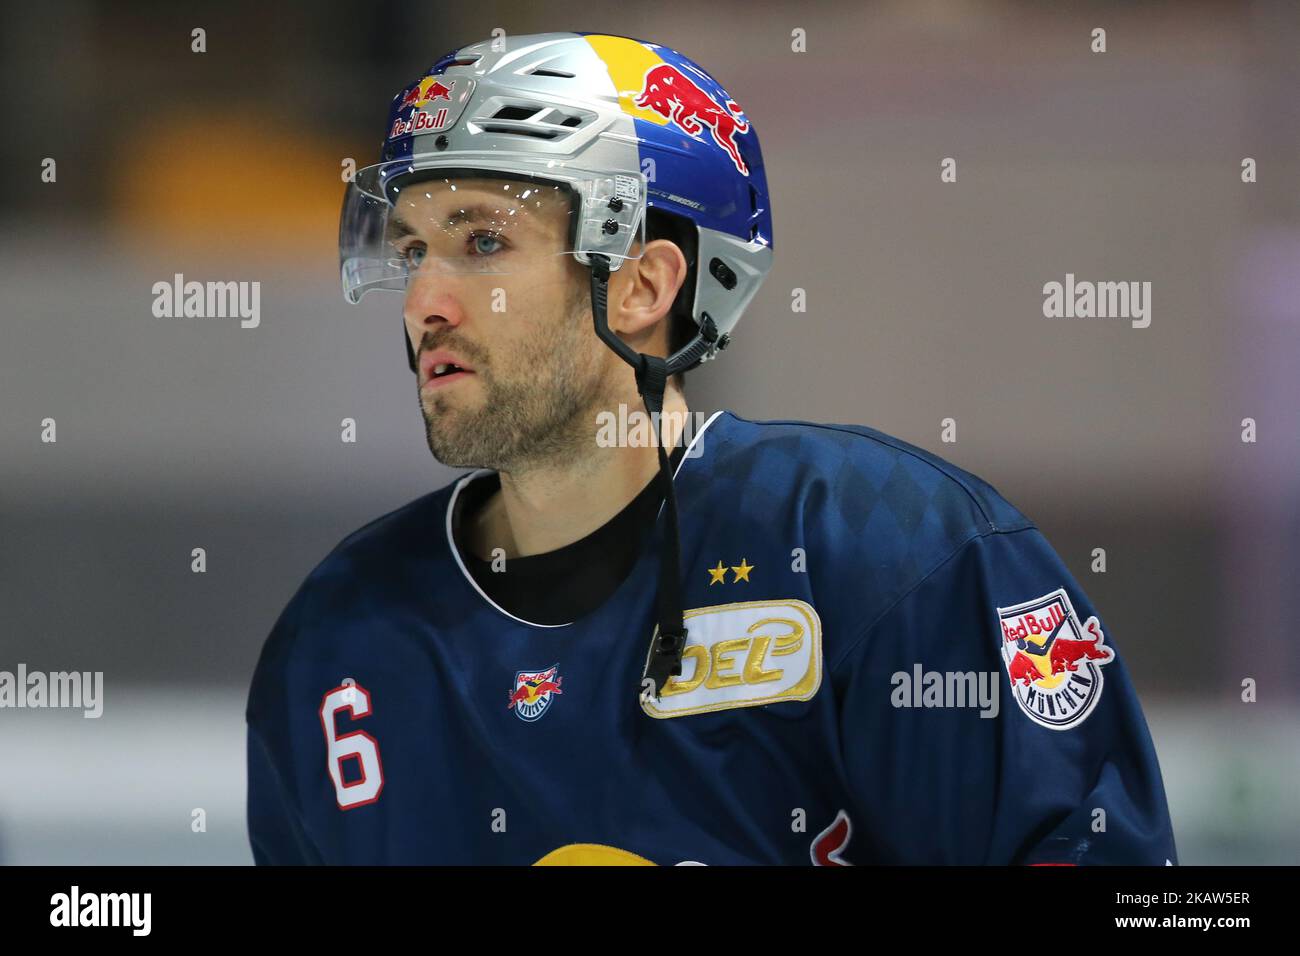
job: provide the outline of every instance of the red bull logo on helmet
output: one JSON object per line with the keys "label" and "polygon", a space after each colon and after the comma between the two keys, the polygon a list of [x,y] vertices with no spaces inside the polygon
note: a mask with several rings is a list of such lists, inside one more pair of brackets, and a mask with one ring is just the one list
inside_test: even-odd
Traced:
{"label": "red bull logo on helmet", "polygon": [[475,82],[465,78],[446,80],[437,75],[429,75],[405,90],[395,102],[392,121],[387,133],[388,139],[409,135],[446,130],[455,124],[469,98]]}
{"label": "red bull logo on helmet", "polygon": [[539,719],[549,709],[555,695],[561,694],[562,677],[558,677],[558,664],[539,672],[531,671],[517,672],[509,694],[507,708],[514,711],[520,719],[531,722]]}
{"label": "red bull logo on helmet", "polygon": [[1001,651],[1013,694],[1022,710],[1036,723],[1049,729],[1062,730],[1078,725],[1090,714],[1100,698],[1103,684],[1102,666],[1114,660],[1114,651],[1106,646],[1098,618],[1094,615],[1081,625],[1065,590],[1062,588],[1028,602],[997,610],[1002,634]]}
{"label": "red bull logo on helmet", "polygon": [[714,142],[726,151],[739,172],[748,176],[748,168],[738,148],[735,136],[749,132],[750,124],[745,120],[738,104],[729,98],[722,105],[680,69],[668,63],[662,63],[647,70],[634,104],[638,108],[649,109],[669,120],[691,136],[697,137],[707,127]]}
{"label": "red bull logo on helmet", "polygon": [[403,109],[409,106],[421,106],[427,103],[441,98],[450,102],[450,95],[453,91],[457,81],[453,79],[449,85],[444,83],[438,77],[427,77],[415,86],[406,91],[398,109]]}

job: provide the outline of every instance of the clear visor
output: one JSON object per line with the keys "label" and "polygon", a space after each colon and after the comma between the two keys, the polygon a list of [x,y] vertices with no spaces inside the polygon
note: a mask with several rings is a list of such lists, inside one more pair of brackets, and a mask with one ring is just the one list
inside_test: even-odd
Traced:
{"label": "clear visor", "polygon": [[[364,168],[357,173],[345,196],[340,225],[340,262],[344,296],[355,304],[368,289],[405,290],[412,278],[428,275],[473,276],[555,272],[564,268],[561,256],[573,255],[586,265],[592,252],[610,257],[610,270],[617,270],[625,259],[638,257],[644,242],[644,176],[563,174],[455,168],[418,169],[406,160]],[[635,240],[641,243],[629,257]]]}

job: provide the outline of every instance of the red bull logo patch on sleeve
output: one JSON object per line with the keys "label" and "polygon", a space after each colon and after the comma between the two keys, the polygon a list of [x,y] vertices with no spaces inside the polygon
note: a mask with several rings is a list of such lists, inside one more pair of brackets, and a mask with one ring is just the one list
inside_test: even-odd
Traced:
{"label": "red bull logo patch on sleeve", "polygon": [[540,719],[549,708],[555,695],[562,694],[561,683],[563,678],[558,676],[558,664],[542,671],[517,671],[508,699],[508,709],[512,710],[520,719],[531,722]]}
{"label": "red bull logo patch on sleeve", "polygon": [[1098,618],[1094,615],[1081,625],[1065,590],[1061,588],[1039,598],[1011,607],[997,609],[1002,633],[1001,651],[1013,694],[1024,713],[1037,724],[1055,730],[1064,730],[1079,724],[1091,713],[1100,698],[1103,685],[1102,667],[1114,660],[1113,650],[1106,646]]}

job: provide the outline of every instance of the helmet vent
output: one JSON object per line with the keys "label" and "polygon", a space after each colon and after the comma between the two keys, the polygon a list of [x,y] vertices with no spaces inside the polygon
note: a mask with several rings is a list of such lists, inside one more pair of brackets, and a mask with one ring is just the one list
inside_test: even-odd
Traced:
{"label": "helmet vent", "polygon": [[537,114],[542,109],[539,107],[529,107],[528,106],[504,106],[491,117],[492,119],[525,120]]}
{"label": "helmet vent", "polygon": [[577,75],[570,72],[542,67],[529,71],[528,75],[549,77],[562,78],[573,78]]}
{"label": "helmet vent", "polygon": [[584,125],[589,117],[552,106],[525,102],[503,104],[489,115],[485,115],[475,121],[484,131],[496,133],[510,133],[545,139],[555,139],[566,135],[567,131]]}
{"label": "helmet vent", "polygon": [[482,129],[486,132],[502,134],[513,134],[548,140],[555,139],[557,135],[556,131],[544,128],[505,126],[488,123],[483,125]]}

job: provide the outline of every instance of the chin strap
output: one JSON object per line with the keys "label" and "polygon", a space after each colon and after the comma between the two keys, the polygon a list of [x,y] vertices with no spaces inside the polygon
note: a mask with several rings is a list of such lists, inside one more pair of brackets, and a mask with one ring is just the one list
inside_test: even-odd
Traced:
{"label": "chin strap", "polygon": [[670,677],[682,674],[682,657],[687,637],[680,590],[680,548],[678,515],[671,465],[663,445],[661,416],[664,389],[667,381],[667,363],[659,357],[642,355],[643,362],[636,370],[637,386],[653,422],[661,422],[656,428],[656,440],[660,469],[659,473],[665,504],[667,526],[667,540],[661,552],[660,577],[657,598],[657,623],[643,679],[651,683],[644,690],[657,699]]}
{"label": "chin strap", "polygon": [[661,419],[664,395],[668,378],[697,364],[706,353],[711,352],[718,337],[713,321],[705,313],[700,333],[684,348],[667,359],[636,352],[608,328],[607,316],[609,258],[597,253],[591,253],[593,318],[597,335],[634,369],[638,391],[656,427],[656,443],[660,468],[659,474],[667,515],[667,542],[660,555],[660,573],[656,610],[656,626],[643,677],[643,691],[658,699],[669,678],[682,674],[682,656],[687,636],[681,598],[679,523],[671,465],[663,445]]}

